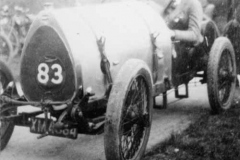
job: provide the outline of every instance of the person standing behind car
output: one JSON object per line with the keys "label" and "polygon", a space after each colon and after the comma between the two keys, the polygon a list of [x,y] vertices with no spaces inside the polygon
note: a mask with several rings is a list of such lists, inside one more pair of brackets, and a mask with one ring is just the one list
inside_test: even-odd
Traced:
{"label": "person standing behind car", "polygon": [[235,8],[234,11],[234,17],[238,22],[239,24],[240,22],[240,1],[238,0],[234,0],[233,3],[233,8]]}
{"label": "person standing behind car", "polygon": [[164,11],[163,15],[169,27],[172,31],[171,36],[173,40],[180,41],[189,42],[196,46],[203,42],[203,37],[201,34],[201,23],[203,19],[203,10],[201,5],[199,1],[197,0],[170,0],[169,4],[167,6]]}
{"label": "person standing behind car", "polygon": [[228,10],[227,21],[229,21],[235,18],[235,19],[239,19],[240,21],[240,14],[239,16],[240,12],[239,2],[240,4],[239,0],[228,0],[227,7]]}
{"label": "person standing behind car", "polygon": [[11,16],[9,12],[9,7],[6,5],[2,7],[1,13],[0,18],[1,16],[0,22],[0,26],[2,25],[6,25],[11,22],[10,21]]}
{"label": "person standing behind car", "polygon": [[209,0],[199,0],[202,5],[204,14],[205,14],[208,18],[213,19],[214,15],[215,5],[211,3],[209,3]]}

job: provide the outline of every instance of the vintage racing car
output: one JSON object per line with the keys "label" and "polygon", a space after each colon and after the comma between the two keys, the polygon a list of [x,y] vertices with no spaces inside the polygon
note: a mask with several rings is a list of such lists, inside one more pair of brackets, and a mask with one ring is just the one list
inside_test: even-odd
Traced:
{"label": "vintage racing car", "polygon": [[[200,46],[196,47],[180,42],[171,42],[170,32],[161,15],[144,2],[122,2],[55,10],[50,8],[40,13],[32,25],[27,36],[21,57],[20,78],[20,87],[16,87],[17,83],[8,67],[2,61],[0,67],[1,80],[0,91],[1,112],[0,123],[1,150],[5,148],[12,134],[15,125],[30,127],[30,132],[40,134],[39,139],[49,135],[76,139],[78,134],[95,134],[101,132],[104,125],[104,141],[106,160],[141,159],[149,138],[154,100],[156,96],[163,94],[164,107],[167,103],[166,92],[171,89],[175,89],[176,97],[185,99],[188,95],[188,82],[196,76],[203,77],[202,82],[208,82],[208,93],[212,111],[217,112],[230,108],[236,84],[236,67],[234,51],[232,45],[226,37],[220,37],[214,23],[210,20],[203,21],[202,30],[205,40]],[[16,108],[24,106],[29,105],[40,108],[32,112],[18,112]],[[186,95],[179,94],[178,89],[180,85],[186,85]],[[22,91],[24,95],[17,95]]]}

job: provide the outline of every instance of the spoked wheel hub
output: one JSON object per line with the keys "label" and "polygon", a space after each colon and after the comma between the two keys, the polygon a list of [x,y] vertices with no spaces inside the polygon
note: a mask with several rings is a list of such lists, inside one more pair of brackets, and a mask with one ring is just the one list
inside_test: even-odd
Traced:
{"label": "spoked wheel hub", "polygon": [[208,88],[208,96],[210,105],[212,109],[213,113],[218,113],[231,107],[233,101],[236,85],[236,64],[235,55],[233,47],[231,43],[228,39],[224,37],[219,37],[221,38],[216,39],[211,49],[209,57],[208,66],[207,78]]}
{"label": "spoked wheel hub", "polygon": [[235,76],[233,68],[233,62],[231,58],[231,56],[228,50],[224,50],[222,54],[222,56],[220,60],[219,67],[219,71],[218,76],[219,78],[218,83],[219,97],[220,103],[224,104],[225,103],[226,103],[230,95],[231,91],[232,83],[234,82],[235,78]]}
{"label": "spoked wheel hub", "polygon": [[129,159],[133,158],[136,153],[139,149],[143,137],[145,133],[145,125],[148,123],[145,123],[146,119],[146,115],[148,115],[147,106],[147,86],[142,77],[137,77],[130,87],[125,104],[125,109],[123,113],[123,116],[121,126],[121,141],[120,145],[121,147],[122,155],[125,159]]}

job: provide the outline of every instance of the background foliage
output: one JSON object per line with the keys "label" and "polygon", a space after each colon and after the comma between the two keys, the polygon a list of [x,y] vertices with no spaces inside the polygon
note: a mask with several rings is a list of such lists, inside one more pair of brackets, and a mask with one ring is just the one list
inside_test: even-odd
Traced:
{"label": "background foliage", "polygon": [[[22,6],[22,7],[31,9],[30,10],[30,13],[37,13],[41,10],[43,9],[43,4],[46,2],[52,2],[54,3],[54,7],[58,8],[60,7],[73,6],[78,2],[82,4],[93,3],[100,3],[110,1],[120,1],[118,0],[0,0],[0,7],[4,6],[6,4],[10,6],[12,8],[16,5]],[[225,11],[226,9],[227,8],[223,6],[226,6],[228,0],[208,0],[213,3],[217,6],[218,10],[219,8],[221,11]],[[162,1],[164,0],[160,0],[158,1]]]}

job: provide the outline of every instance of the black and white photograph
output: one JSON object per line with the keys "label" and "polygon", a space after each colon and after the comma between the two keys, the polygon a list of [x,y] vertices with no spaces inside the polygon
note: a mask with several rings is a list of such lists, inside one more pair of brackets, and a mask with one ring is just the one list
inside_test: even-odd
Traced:
{"label": "black and white photograph", "polygon": [[0,160],[240,160],[240,90],[239,86],[240,76],[240,0],[0,0]]}

